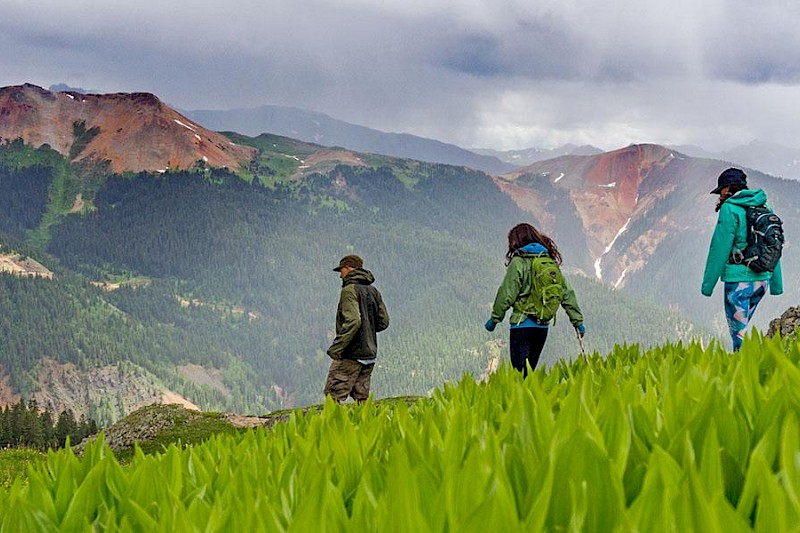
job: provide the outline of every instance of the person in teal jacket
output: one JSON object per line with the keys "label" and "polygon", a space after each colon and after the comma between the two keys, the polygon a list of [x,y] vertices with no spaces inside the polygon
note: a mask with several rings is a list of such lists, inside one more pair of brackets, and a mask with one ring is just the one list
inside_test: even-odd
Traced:
{"label": "person in teal jacket", "polygon": [[719,195],[719,201],[715,209],[719,212],[717,224],[711,240],[702,283],[701,291],[704,296],[710,297],[717,282],[721,279],[724,283],[724,303],[726,316],[735,352],[740,349],[745,333],[746,328],[758,304],[765,295],[768,287],[772,295],[781,295],[783,290],[781,265],[779,261],[773,272],[755,272],[746,265],[735,263],[735,255],[746,247],[747,237],[746,208],[752,206],[765,206],[767,198],[762,189],[748,189],[745,172],[736,168],[729,168],[718,177],[718,187],[710,193]]}
{"label": "person in teal jacket", "polygon": [[[532,289],[531,259],[542,254],[548,254],[556,263],[561,264],[561,256],[554,242],[529,224],[523,222],[511,229],[508,235],[508,250],[506,256],[507,269],[504,279],[497,292],[490,317],[485,324],[486,331],[494,331],[497,323],[502,322],[507,311],[517,302],[526,300]],[[536,317],[514,309],[510,318],[510,359],[513,367],[527,377],[527,367],[535,369],[545,344],[549,329],[549,322],[540,320]],[[584,337],[586,330],[583,316],[574,291],[564,276],[565,291],[560,305],[565,311],[580,337]]]}

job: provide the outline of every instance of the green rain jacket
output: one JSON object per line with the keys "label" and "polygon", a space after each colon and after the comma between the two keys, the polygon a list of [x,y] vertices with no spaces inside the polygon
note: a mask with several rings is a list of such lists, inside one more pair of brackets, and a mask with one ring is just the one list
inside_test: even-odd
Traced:
{"label": "green rain jacket", "polygon": [[360,268],[352,271],[344,278],[336,318],[336,335],[327,353],[334,360],[348,359],[357,360],[368,360],[375,359],[377,352],[377,333],[389,327],[389,316],[380,293],[372,284],[375,279],[372,273]]}
{"label": "green rain jacket", "polygon": [[[532,287],[531,270],[531,260],[536,255],[532,254],[521,253],[512,259],[507,268],[503,282],[498,289],[492,310],[491,319],[497,323],[502,322],[507,310],[512,307],[517,300],[524,300],[530,293]],[[561,305],[567,314],[572,325],[576,327],[583,323],[584,319],[574,291],[564,275],[564,281],[566,289]],[[521,323],[526,319],[526,315],[521,312],[514,310],[510,318],[510,324],[515,325]]]}
{"label": "green rain jacket", "polygon": [[717,224],[711,240],[702,283],[701,291],[704,296],[711,296],[718,280],[725,282],[741,282],[770,280],[770,294],[779,296],[783,291],[781,263],[779,261],[774,272],[755,272],[745,265],[731,263],[730,258],[734,249],[742,250],[746,247],[747,239],[746,207],[766,205],[766,194],[760,189],[739,191],[724,202],[720,208]]}

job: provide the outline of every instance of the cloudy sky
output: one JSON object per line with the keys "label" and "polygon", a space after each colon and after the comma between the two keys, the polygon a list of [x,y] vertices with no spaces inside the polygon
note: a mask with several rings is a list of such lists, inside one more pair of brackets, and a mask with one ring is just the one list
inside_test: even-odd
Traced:
{"label": "cloudy sky", "polygon": [[386,131],[407,132],[469,147],[508,149],[557,146],[569,142],[613,149],[635,142],[696,144],[710,150],[722,150],[757,139],[800,148],[800,3],[795,0],[279,0],[70,0],[0,0],[0,86],[32,83],[45,87],[58,83],[105,92],[149,91],[182,110],[249,108],[267,104],[293,106],[323,112],[336,118]]}

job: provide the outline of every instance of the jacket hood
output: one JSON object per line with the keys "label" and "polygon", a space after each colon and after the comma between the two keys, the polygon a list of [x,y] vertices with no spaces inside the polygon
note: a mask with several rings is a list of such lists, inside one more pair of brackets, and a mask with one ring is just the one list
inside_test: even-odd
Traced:
{"label": "jacket hood", "polygon": [[767,199],[763,190],[759,189],[746,189],[738,192],[725,201],[743,207],[756,207],[764,205]]}
{"label": "jacket hood", "polygon": [[548,254],[549,250],[540,243],[531,243],[521,248],[520,247],[519,252],[527,254]]}
{"label": "jacket hood", "polygon": [[348,273],[343,280],[342,285],[343,287],[350,284],[354,284],[369,285],[375,282],[375,276],[368,270],[361,268],[357,268]]}

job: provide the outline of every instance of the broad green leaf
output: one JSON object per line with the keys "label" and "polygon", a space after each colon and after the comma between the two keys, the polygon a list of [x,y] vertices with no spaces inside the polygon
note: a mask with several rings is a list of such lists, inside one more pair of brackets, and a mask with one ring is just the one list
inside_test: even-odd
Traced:
{"label": "broad green leaf", "polygon": [[721,497],[725,495],[725,485],[724,476],[720,454],[721,450],[717,437],[716,424],[712,421],[704,442],[699,471],[705,491],[709,498]]}
{"label": "broad green leaf", "polygon": [[598,408],[602,411],[598,418],[598,424],[603,436],[604,442],[612,461],[617,476],[622,479],[627,468],[632,439],[631,425],[625,414],[626,413],[617,388],[612,389],[615,393],[609,398],[605,398]]}
{"label": "broad green leaf", "polygon": [[[584,506],[586,519],[583,531],[612,531],[618,525],[624,512],[624,495],[620,477],[615,474],[608,455],[587,431],[576,431],[563,445],[550,451],[555,457],[553,480],[553,493],[551,497],[546,527],[548,529],[568,528],[572,522],[572,515]],[[591,499],[583,499],[584,494],[591,495]]]}
{"label": "broad green leaf", "polygon": [[760,491],[763,476],[771,474],[771,466],[776,456],[779,444],[779,427],[776,422],[766,432],[764,436],[754,447],[746,474],[741,496],[737,505],[737,511],[743,518],[749,518],[755,509]]}
{"label": "broad green leaf", "polygon": [[3,514],[0,523],[0,532],[35,532],[54,533],[60,530],[57,524],[56,524],[40,510],[35,507],[35,503],[27,501],[19,491],[15,491],[10,500],[9,505]]}
{"label": "broad green leaf", "polygon": [[104,487],[105,471],[105,463],[101,462],[95,465],[77,488],[61,521],[60,526],[65,531],[80,531],[95,519],[101,503],[99,496]]}
{"label": "broad green leaf", "polygon": [[781,462],[780,460],[782,479],[788,500],[791,505],[795,515],[800,515],[800,429],[798,426],[798,419],[795,412],[789,412],[784,421],[781,438],[780,451]]}
{"label": "broad green leaf", "polygon": [[630,507],[629,514],[632,523],[638,524],[642,531],[677,531],[675,501],[680,493],[681,489],[683,473],[680,467],[673,457],[660,448],[655,447],[651,456],[642,489],[636,499]]}

